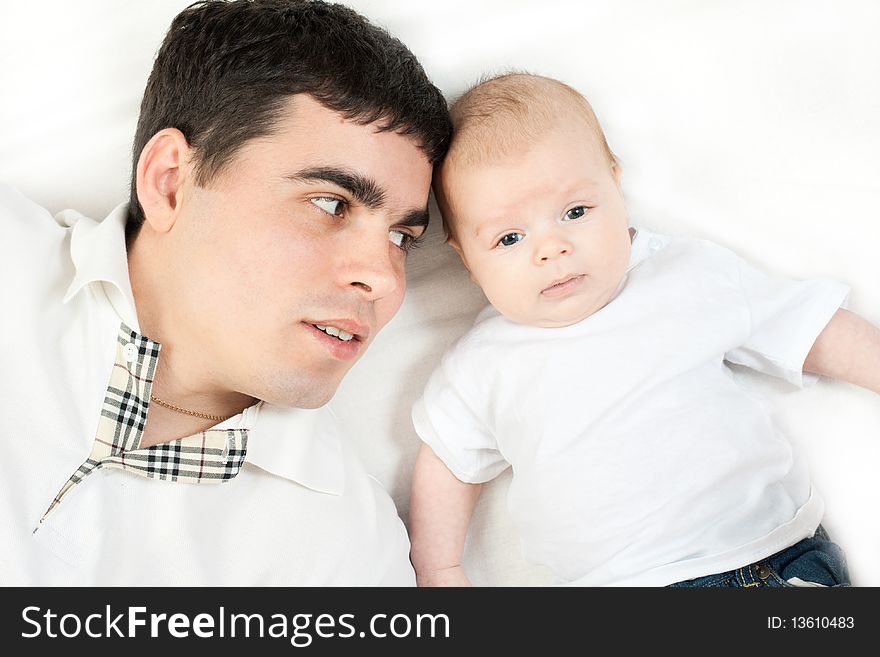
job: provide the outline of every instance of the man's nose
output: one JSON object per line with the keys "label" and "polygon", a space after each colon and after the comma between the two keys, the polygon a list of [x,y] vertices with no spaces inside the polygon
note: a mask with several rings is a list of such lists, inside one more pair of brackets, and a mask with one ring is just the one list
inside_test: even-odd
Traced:
{"label": "man's nose", "polygon": [[387,233],[383,235],[364,236],[349,248],[339,272],[339,281],[342,286],[356,288],[366,300],[375,301],[391,294],[402,284],[403,270],[401,263],[395,261],[393,249],[397,247],[392,246]]}
{"label": "man's nose", "polygon": [[557,231],[554,231],[539,238],[535,256],[536,264],[544,264],[565,255],[570,255],[573,250],[573,244]]}

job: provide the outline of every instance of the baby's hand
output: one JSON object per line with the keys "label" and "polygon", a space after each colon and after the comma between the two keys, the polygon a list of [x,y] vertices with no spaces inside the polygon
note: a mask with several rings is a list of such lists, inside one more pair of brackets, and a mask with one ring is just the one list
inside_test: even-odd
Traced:
{"label": "baby's hand", "polygon": [[461,565],[422,573],[417,573],[417,586],[422,587],[470,587],[471,585]]}

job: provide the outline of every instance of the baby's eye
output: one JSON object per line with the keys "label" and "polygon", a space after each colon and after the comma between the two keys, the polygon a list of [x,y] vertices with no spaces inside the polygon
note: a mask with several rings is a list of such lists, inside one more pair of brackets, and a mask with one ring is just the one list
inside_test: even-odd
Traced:
{"label": "baby's eye", "polygon": [[318,197],[310,199],[311,202],[319,208],[329,214],[337,216],[341,215],[341,212],[345,205],[345,202],[339,199],[332,197]]}
{"label": "baby's eye", "polygon": [[584,206],[577,206],[570,209],[566,212],[564,216],[564,220],[575,220],[581,218],[586,214],[588,209]]}
{"label": "baby's eye", "polygon": [[522,240],[525,236],[521,233],[517,233],[514,232],[503,235],[500,239],[497,244],[498,246],[508,247],[512,246]]}

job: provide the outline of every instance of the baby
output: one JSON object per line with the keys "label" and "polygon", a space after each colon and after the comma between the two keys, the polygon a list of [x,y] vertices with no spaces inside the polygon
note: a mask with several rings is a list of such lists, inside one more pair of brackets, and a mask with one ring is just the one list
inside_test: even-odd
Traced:
{"label": "baby", "polygon": [[823,505],[803,461],[773,425],[762,403],[738,386],[724,360],[807,386],[822,373],[880,391],[880,330],[843,308],[849,288],[831,281],[796,282],[767,277],[725,248],[704,240],[673,238],[630,226],[620,186],[620,168],[587,101],[568,85],[538,76],[515,74],[490,79],[469,90],[453,107],[454,136],[450,152],[436,174],[434,187],[449,241],[491,304],[478,316],[472,329],[447,352],[413,410],[413,423],[423,443],[414,471],[410,525],[413,561],[420,585],[466,585],[461,563],[468,523],[482,483],[513,467],[508,503],[528,560],[549,567],[558,582],[579,585],[772,586],[849,584],[843,553],[821,528]]}

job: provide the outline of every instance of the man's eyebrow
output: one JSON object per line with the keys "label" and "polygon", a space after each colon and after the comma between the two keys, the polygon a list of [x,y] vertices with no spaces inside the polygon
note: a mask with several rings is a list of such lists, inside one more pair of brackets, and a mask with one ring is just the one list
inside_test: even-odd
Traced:
{"label": "man's eyebrow", "polygon": [[426,229],[429,223],[429,212],[426,208],[419,210],[412,210],[406,213],[398,224],[398,225],[408,227],[422,227]]}
{"label": "man's eyebrow", "polygon": [[344,189],[352,195],[354,199],[371,209],[380,208],[385,203],[386,191],[372,179],[361,174],[340,168],[332,167],[313,167],[301,170],[293,174],[284,175],[286,179],[299,182],[308,182],[323,181],[332,183]]}

